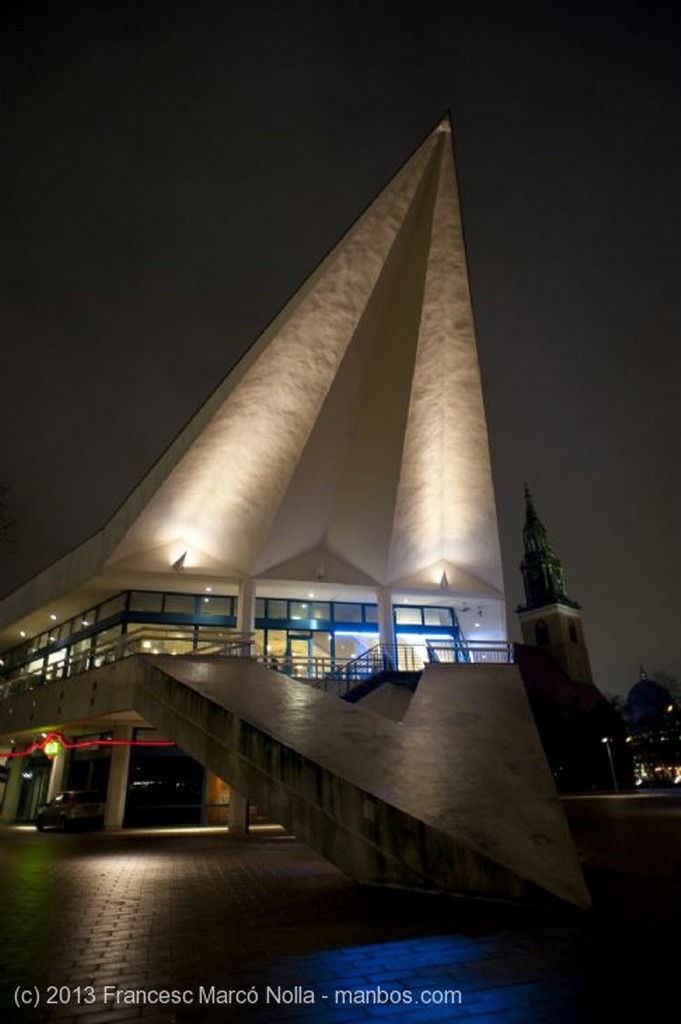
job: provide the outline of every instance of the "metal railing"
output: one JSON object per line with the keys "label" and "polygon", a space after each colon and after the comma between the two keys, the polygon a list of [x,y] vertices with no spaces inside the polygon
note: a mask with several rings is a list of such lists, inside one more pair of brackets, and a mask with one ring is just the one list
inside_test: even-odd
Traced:
{"label": "metal railing", "polygon": [[45,667],[25,673],[0,685],[0,699],[35,690],[135,655],[157,655],[168,654],[181,657],[194,655],[228,657],[253,657],[253,638],[251,634],[233,633],[218,638],[208,630],[183,634],[176,629],[156,630],[143,627],[129,632],[102,646],[83,652],[75,653],[65,650],[63,658],[56,658]]}
{"label": "metal railing", "polygon": [[514,646],[512,642],[498,641],[453,641],[446,641],[428,642],[427,648],[430,663],[487,664],[510,664],[514,662]]}
{"label": "metal railing", "polygon": [[345,680],[349,682],[360,682],[386,671],[421,671],[424,665],[423,658],[418,655],[417,648],[411,645],[403,644],[389,645],[377,644],[342,666],[335,666],[332,677]]}
{"label": "metal railing", "polygon": [[[444,640],[417,646],[405,644],[388,645],[377,644],[354,659],[335,659],[323,656],[258,656],[258,661],[267,667],[329,693],[342,696],[351,688],[383,672],[421,672],[426,662],[450,664],[508,664],[514,661],[514,644],[505,642]],[[89,651],[76,654],[65,650],[63,659],[56,659],[45,667],[10,680],[0,686],[0,699],[34,690],[131,656],[141,654],[154,655],[169,654],[180,657],[193,655],[254,658],[254,642],[251,634],[234,633],[218,637],[208,630],[184,635],[178,630],[158,630],[142,628],[131,631],[108,644]]]}
{"label": "metal railing", "polygon": [[313,682],[319,682],[332,674],[337,666],[347,661],[349,659],[335,660],[328,656],[304,655],[258,655],[257,660],[266,667],[296,679]]}
{"label": "metal railing", "polygon": [[415,657],[413,648],[407,645],[389,648],[384,645],[377,645],[355,658],[334,659],[327,656],[259,656],[257,660],[267,667],[322,691],[339,697],[343,696],[354,686],[384,671],[413,670],[420,671],[423,666],[422,660]]}

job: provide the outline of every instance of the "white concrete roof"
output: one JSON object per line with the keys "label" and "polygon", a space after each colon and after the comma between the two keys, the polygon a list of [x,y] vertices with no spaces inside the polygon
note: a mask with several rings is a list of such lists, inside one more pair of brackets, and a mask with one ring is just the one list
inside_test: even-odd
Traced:
{"label": "white concrete roof", "polygon": [[[502,598],[503,584],[491,471],[449,124],[446,120],[433,132],[310,277],[159,460],[101,532],[0,604],[0,626],[80,586],[91,594],[110,585],[179,589],[191,589],[190,576],[236,581],[244,576],[275,580],[315,580],[350,585],[438,588],[445,572],[449,591],[474,598]],[[184,552],[183,574],[173,573],[171,566]]]}

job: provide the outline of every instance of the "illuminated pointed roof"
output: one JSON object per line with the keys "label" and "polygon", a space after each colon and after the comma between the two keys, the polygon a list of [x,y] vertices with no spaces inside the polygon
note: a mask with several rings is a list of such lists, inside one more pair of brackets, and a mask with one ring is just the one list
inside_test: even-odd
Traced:
{"label": "illuminated pointed roof", "polygon": [[365,579],[387,586],[444,560],[487,588],[502,589],[489,459],[448,120],[434,131],[284,309],[174,446],[173,465],[111,554],[109,562],[133,560],[155,569],[188,550],[186,568],[235,575],[287,577],[288,565],[309,553],[315,563],[323,551]]}
{"label": "illuminated pointed roof", "polygon": [[500,598],[503,587],[494,498],[449,121],[441,122],[311,275],[97,536],[69,557],[71,586],[95,575],[167,574],[184,552],[183,574],[224,578],[315,579],[323,562],[325,581],[396,586],[413,581],[436,588],[445,573],[453,592]]}

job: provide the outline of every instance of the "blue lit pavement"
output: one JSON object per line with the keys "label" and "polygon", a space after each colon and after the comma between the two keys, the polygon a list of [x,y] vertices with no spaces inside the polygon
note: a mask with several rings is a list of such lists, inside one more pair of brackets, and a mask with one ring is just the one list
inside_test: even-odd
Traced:
{"label": "blue lit pavement", "polygon": [[0,833],[2,1022],[44,1022],[179,1024],[234,1020],[281,1024],[310,1021],[328,1024],[383,1019],[396,1022],[462,1021],[496,1024],[546,1021],[554,1024],[654,1018],[681,952],[678,922],[681,905],[681,797],[577,799],[565,803],[594,897],[593,912],[536,909],[357,886],[297,842],[276,831],[253,832],[246,840],[230,839],[224,832],[41,834],[12,827]]}

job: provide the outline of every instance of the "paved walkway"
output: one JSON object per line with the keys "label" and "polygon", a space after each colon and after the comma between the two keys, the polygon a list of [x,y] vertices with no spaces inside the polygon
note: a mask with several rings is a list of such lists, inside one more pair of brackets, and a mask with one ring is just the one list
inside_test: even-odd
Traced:
{"label": "paved walkway", "polygon": [[1,965],[0,1021],[43,1022],[186,1024],[219,1021],[340,1024],[381,1019],[397,1022],[456,1021],[493,1024],[602,1022],[633,1019],[635,1010],[652,1020],[681,954],[678,919],[681,908],[681,797],[570,800],[565,804],[594,896],[595,910],[586,913],[541,910],[356,886],[296,841],[277,832],[258,832],[241,841],[220,832],[135,833],[64,835],[11,827],[0,833]]}

